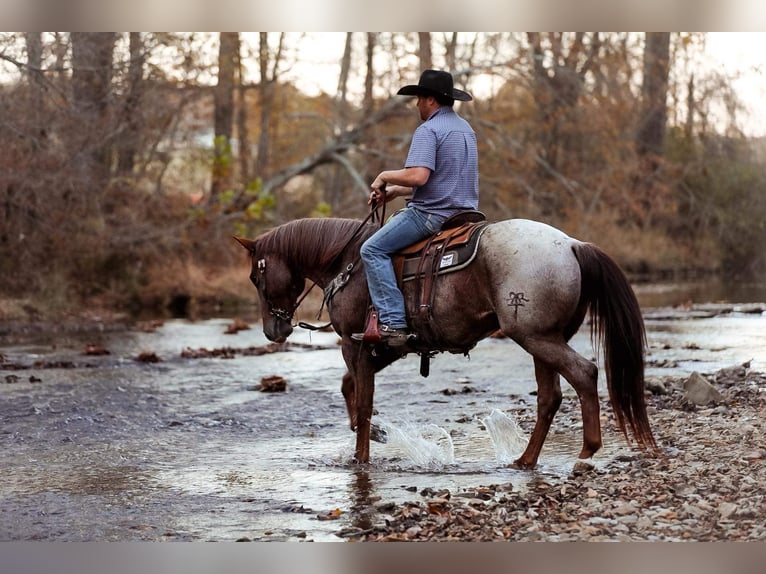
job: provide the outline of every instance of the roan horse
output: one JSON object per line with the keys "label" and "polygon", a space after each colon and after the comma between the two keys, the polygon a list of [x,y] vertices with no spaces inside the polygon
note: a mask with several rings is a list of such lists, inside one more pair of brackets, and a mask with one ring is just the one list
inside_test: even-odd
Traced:
{"label": "roan horse", "polygon": [[[397,349],[353,340],[352,333],[363,331],[369,302],[366,280],[358,252],[362,243],[377,227],[352,219],[314,218],[291,221],[252,239],[235,238],[249,251],[252,261],[250,278],[258,291],[264,333],[271,342],[284,342],[293,330],[292,318],[308,279],[325,290],[331,324],[341,338],[341,351],[348,370],[341,383],[352,430],[356,432],[355,460],[359,463],[369,463],[375,373],[410,352],[427,353],[442,351],[466,353],[479,341],[500,330],[533,356],[537,386],[537,418],[528,445],[513,465],[529,469],[535,467],[553,418],[562,400],[560,374],[576,391],[582,408],[583,444],[579,458],[590,458],[602,445],[597,386],[598,367],[574,351],[568,344],[591,309],[591,335],[596,345],[603,347],[608,393],[618,427],[630,444],[629,430],[641,450],[657,449],[645,410],[644,373],[645,330],[638,302],[623,272],[607,254],[593,244],[581,242],[546,224],[517,218],[488,224],[484,231],[473,263],[461,270],[439,276],[434,285],[433,331],[427,348],[419,348],[417,340]],[[410,317],[417,312],[412,306],[413,281],[402,286]]]}

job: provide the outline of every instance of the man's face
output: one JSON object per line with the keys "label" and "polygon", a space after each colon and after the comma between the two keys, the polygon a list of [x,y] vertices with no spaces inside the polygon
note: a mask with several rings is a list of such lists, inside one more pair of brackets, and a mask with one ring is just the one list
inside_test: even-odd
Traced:
{"label": "man's face", "polygon": [[417,101],[416,105],[419,111],[420,116],[421,120],[425,121],[433,112],[436,101],[433,96],[417,95]]}

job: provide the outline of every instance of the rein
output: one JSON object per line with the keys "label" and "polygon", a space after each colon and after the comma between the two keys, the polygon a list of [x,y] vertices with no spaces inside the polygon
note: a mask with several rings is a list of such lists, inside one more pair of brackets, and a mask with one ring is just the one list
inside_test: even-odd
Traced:
{"label": "rein", "polygon": [[[349,263],[341,273],[333,279],[332,283],[327,287],[317,317],[319,319],[325,306],[332,296],[348,282],[351,273],[361,258],[357,255],[353,262]],[[296,301],[291,310],[273,307],[271,301],[266,299],[271,315],[285,321],[291,322],[295,312],[312,290],[317,284],[316,280],[312,283]],[[326,267],[330,268],[335,264],[342,253],[351,242],[369,221],[375,221],[378,213],[378,202],[373,200],[369,214],[365,218],[349,237]],[[314,325],[300,321],[294,325],[310,330],[321,330],[330,326],[331,322],[321,325]],[[379,226],[382,227],[385,221],[385,184],[381,190],[383,196],[382,207],[379,219]],[[258,261],[258,268],[262,275],[265,274],[266,261],[262,259]]]}

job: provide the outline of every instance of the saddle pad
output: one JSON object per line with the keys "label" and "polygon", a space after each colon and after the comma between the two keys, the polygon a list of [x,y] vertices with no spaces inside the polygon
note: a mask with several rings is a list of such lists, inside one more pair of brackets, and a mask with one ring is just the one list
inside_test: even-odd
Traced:
{"label": "saddle pad", "polygon": [[[437,245],[442,244],[440,260],[437,264],[438,274],[442,274],[463,269],[474,259],[478,249],[479,240],[488,223],[482,222],[478,223],[468,223],[456,228],[442,231],[435,236],[417,243],[399,252],[394,259],[394,266],[398,273],[401,268],[401,281],[407,281],[413,279],[417,276],[424,254],[423,250],[430,246],[433,250]],[[421,270],[421,277],[428,271]]]}

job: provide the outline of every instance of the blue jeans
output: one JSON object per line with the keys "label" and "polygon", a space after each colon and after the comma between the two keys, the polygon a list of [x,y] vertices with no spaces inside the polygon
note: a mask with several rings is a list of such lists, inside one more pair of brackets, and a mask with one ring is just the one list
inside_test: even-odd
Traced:
{"label": "blue jeans", "polygon": [[362,244],[360,252],[364,265],[372,303],[378,311],[380,323],[399,329],[407,327],[405,304],[403,296],[397,284],[391,256],[397,251],[438,232],[445,220],[440,216],[419,211],[411,206],[397,213],[383,226]]}

